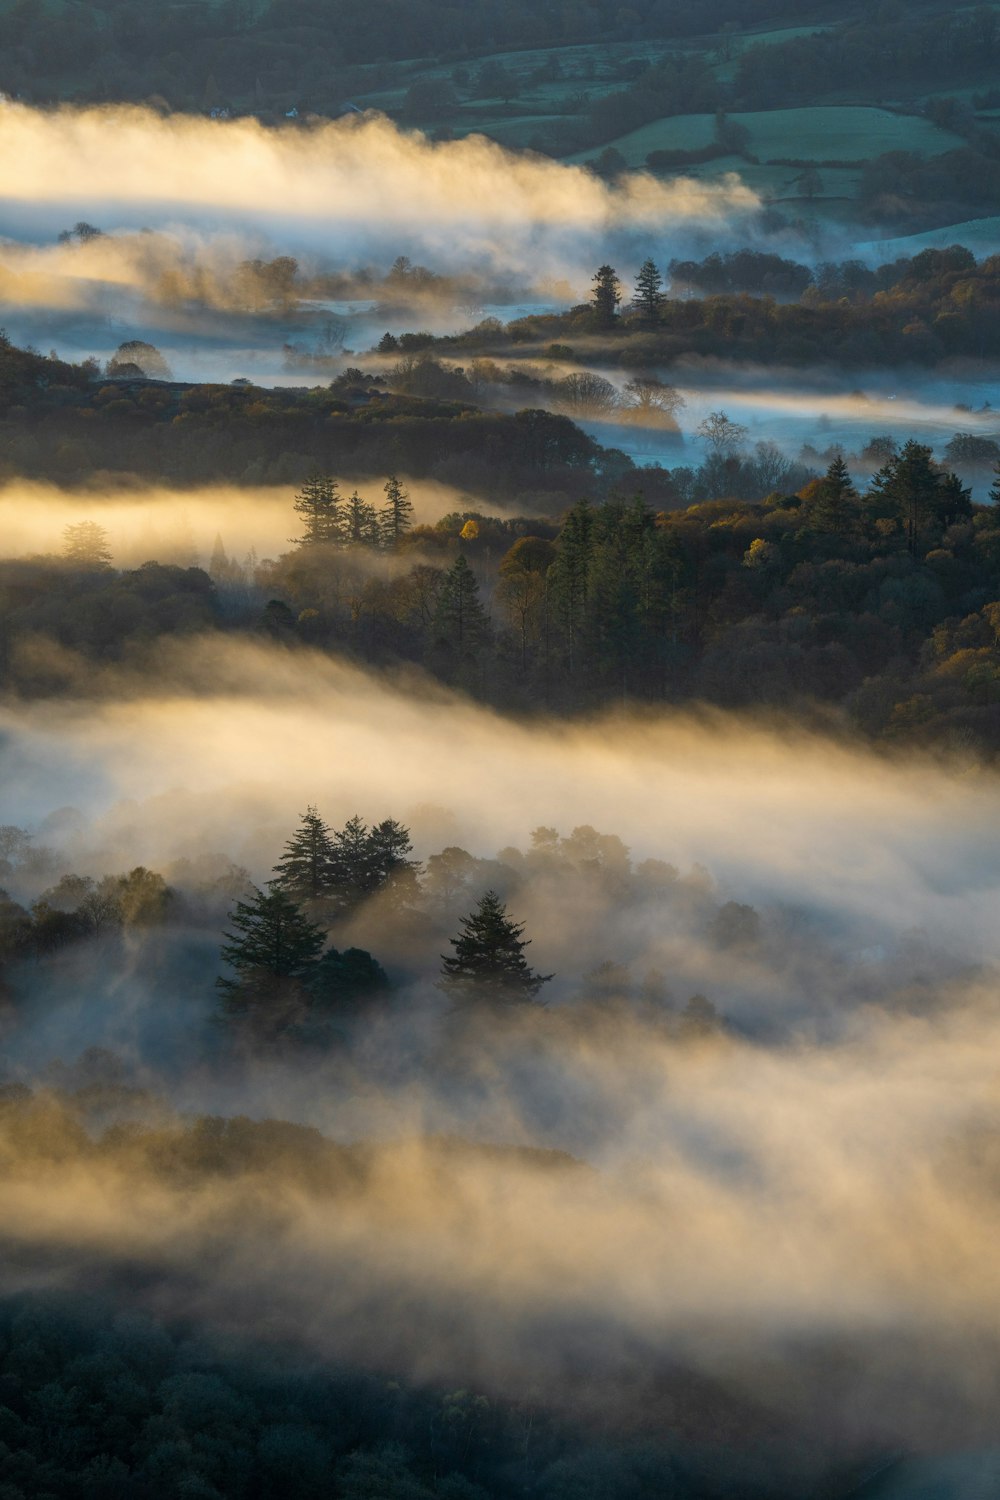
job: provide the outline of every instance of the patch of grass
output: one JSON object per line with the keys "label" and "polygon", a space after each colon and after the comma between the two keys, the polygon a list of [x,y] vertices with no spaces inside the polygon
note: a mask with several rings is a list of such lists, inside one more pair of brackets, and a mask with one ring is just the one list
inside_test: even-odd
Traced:
{"label": "patch of grass", "polygon": [[[827,106],[733,114],[731,118],[749,130],[749,151],[766,164],[769,159],[794,157],[803,160],[867,160],[890,150],[907,150],[933,155],[964,144],[960,137],[921,118],[894,114],[887,110],[858,106]],[[607,143],[619,151],[630,166],[641,167],[650,151],[698,149],[709,144],[715,134],[715,119],[709,114],[672,117],[653,122]],[[583,160],[595,153],[582,153]]]}

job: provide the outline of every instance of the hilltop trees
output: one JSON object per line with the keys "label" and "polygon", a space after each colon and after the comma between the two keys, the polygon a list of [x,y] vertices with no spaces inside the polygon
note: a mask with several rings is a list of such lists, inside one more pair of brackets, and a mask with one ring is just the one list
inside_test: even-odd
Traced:
{"label": "hilltop trees", "polygon": [[358,815],[351,817],[342,829],[331,832],[314,807],[308,807],[276,868],[270,886],[302,904],[318,919],[332,921],[346,915],[367,898],[378,893],[387,893],[395,904],[402,905],[414,894],[419,864],[408,858],[413,846],[408,829],[396,820],[386,818],[370,829]]}
{"label": "hilltop trees", "polygon": [[449,940],[455,951],[453,955],[442,957],[442,975],[438,986],[448,995],[461,1002],[480,1000],[503,1004],[521,1004],[534,1001],[543,984],[554,976],[540,974],[529,966],[523,952],[532,940],[521,937],[525,925],[513,920],[495,891],[490,890],[482,898],[474,910],[462,920],[460,936]]}

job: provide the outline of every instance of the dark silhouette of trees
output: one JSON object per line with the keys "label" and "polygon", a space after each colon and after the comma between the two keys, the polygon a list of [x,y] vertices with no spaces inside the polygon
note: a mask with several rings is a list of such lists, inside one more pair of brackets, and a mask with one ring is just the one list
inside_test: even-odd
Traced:
{"label": "dark silhouette of trees", "polygon": [[523,952],[532,940],[521,937],[525,925],[512,920],[496,892],[491,890],[484,895],[472,913],[462,919],[460,936],[449,940],[456,951],[450,956],[442,956],[442,975],[438,987],[459,1002],[482,1001],[504,1004],[534,1002],[541,987],[554,976],[539,974],[529,966]]}
{"label": "dark silhouette of trees", "polygon": [[294,540],[298,546],[305,547],[326,544],[335,544],[343,539],[344,529],[340,511],[339,483],[331,476],[317,473],[308,478],[294,497],[293,509],[303,520],[303,535]]}
{"label": "dark silhouette of trees", "polygon": [[285,852],[275,867],[275,875],[269,884],[272,890],[277,888],[296,902],[314,902],[328,893],[334,880],[336,857],[335,846],[329,829],[320,817],[315,807],[309,806],[302,816],[299,827],[285,846]]}
{"label": "dark silhouette of trees", "polygon": [[412,528],[413,507],[407,492],[395,475],[390,475],[384,487],[386,502],[379,513],[379,534],[383,545],[390,549],[397,549],[405,533]]}
{"label": "dark silhouette of trees", "polygon": [[651,325],[657,322],[664,298],[662,290],[663,280],[659,270],[652,258],[647,258],[643,263],[637,275],[633,300],[634,305],[643,321]]}
{"label": "dark silhouette of trees", "polygon": [[215,982],[221,993],[222,1014],[229,1020],[245,1020],[263,1033],[284,1030],[301,1019],[308,1005],[304,983],[312,972],[326,941],[323,929],[309,919],[302,910],[280,887],[265,893],[254,886],[250,900],[238,901],[229,919],[235,931],[223,934],[227,940],[221,950],[221,959],[235,971],[236,978],[221,976]]}
{"label": "dark silhouette of trees", "polygon": [[615,326],[618,308],[621,302],[621,285],[615,269],[607,264],[599,267],[592,280],[591,306],[594,323],[600,330],[608,330]]}
{"label": "dark silhouette of trees", "polygon": [[479,599],[479,584],[464,554],[460,553],[444,577],[437,602],[433,627],[437,642],[459,658],[472,657],[489,641],[490,632],[489,619]]}

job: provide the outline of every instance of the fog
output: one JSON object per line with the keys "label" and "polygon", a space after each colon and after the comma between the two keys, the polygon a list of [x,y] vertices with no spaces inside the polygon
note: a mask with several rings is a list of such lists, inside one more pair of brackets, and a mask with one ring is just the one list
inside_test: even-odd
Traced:
{"label": "fog", "polygon": [[[12,558],[61,553],[64,528],[87,519],[104,527],[116,567],[134,568],[149,560],[208,568],[218,538],[227,555],[242,563],[249,553],[259,559],[276,557],[288,551],[299,522],[292,508],[296,486],[209,486],[190,488],[129,484],[126,476],[114,476],[114,481],[97,478],[89,488],[68,489],[21,479],[0,483],[0,501],[4,515],[4,553]],[[454,510],[487,509],[491,515],[504,513],[495,503],[436,482],[400,476],[414,505],[414,520],[431,525]],[[355,488],[375,505],[384,503],[383,479],[342,475],[338,478],[345,497]]]}
{"label": "fog", "polygon": [[754,211],[759,200],[734,177],[712,185],[684,179],[665,184],[639,173],[610,188],[582,169],[507,151],[482,137],[435,144],[376,115],[269,130],[250,119],[222,122],[120,106],[42,111],[6,102],[0,114],[0,198],[11,235],[29,240],[85,217],[106,230],[205,224],[264,235],[293,252],[308,250],[354,257],[417,248],[448,270],[473,265],[523,274],[526,264],[547,275],[563,269],[567,259],[588,266],[595,246],[618,232],[674,232],[678,226],[708,227]]}
{"label": "fog", "polygon": [[[630,1429],[674,1427],[678,1386],[705,1380],[712,1388],[681,1424],[690,1441],[708,1437],[719,1402],[736,1414],[729,1444],[754,1450],[770,1476],[897,1448],[933,1449],[989,1434],[997,1397],[996,1240],[1000,1219],[996,1188],[1000,821],[992,776],[958,760],[881,756],[789,725],[707,714],[619,713],[564,725],[515,724],[410,677],[378,677],[329,658],[213,637],[159,650],[140,671],[79,669],[81,696],[3,706],[0,820],[30,827],[51,856],[34,889],[68,869],[98,874],[144,863],[183,885],[232,859],[262,882],[308,801],[337,827],[353,813],[408,821],[422,857],[454,844],[485,860],[481,880],[506,880],[539,969],[556,972],[546,1008],[490,1030],[457,1032],[434,982],[438,955],[463,906],[431,904],[414,924],[374,903],[337,936],[376,951],[398,980],[394,1001],[345,1052],[228,1058],[206,1042],[218,937],[182,926],[80,950],[40,983],[26,978],[20,1023],[5,1034],[6,1076],[72,1088],[92,1075],[62,1067],[93,1043],[114,1049],[138,1095],[109,1081],[66,1105],[40,1094],[28,1134],[0,1124],[0,1200],[10,1271],[33,1261],[58,1285],[126,1284],[152,1310],[238,1329],[250,1309],[265,1335],[419,1380],[454,1381]],[[289,1162],[177,1178],[189,1112],[296,1119],[361,1153],[319,1174]],[[614,847],[598,871],[586,862],[586,823],[624,840],[633,861],[666,860],[626,890]],[[131,1120],[106,1146],[63,1145],[59,1111],[97,1100],[90,1128]],[[718,917],[724,902],[752,903],[762,924],[751,942],[723,942]],[[562,864],[519,857],[539,823],[568,837]],[[686,1029],[681,1006],[694,991],[709,996],[722,1027]],[[651,1008],[626,992],[653,968],[670,993]],[[617,964],[616,990],[594,991],[592,969]],[[572,1159],[511,1155],[513,1146],[567,1152]],[[362,1310],[375,1304],[396,1310],[375,1323]]]}

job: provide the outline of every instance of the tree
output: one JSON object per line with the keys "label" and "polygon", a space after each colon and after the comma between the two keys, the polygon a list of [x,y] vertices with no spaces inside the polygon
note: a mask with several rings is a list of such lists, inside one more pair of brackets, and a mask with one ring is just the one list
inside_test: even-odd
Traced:
{"label": "tree", "polygon": [[164,356],[153,344],[140,340],[131,340],[121,343],[107,364],[107,375],[113,378],[116,374],[131,373],[131,367],[137,368],[144,377],[159,380],[170,380],[173,374]]}
{"label": "tree", "polygon": [[490,633],[489,620],[479,598],[479,583],[462,552],[444,577],[438,598],[434,622],[435,635],[439,643],[451,649],[459,656],[472,655],[487,642]]}
{"label": "tree", "polygon": [[93,521],[83,521],[66,526],[63,532],[64,543],[63,555],[73,566],[96,569],[110,569],[112,555],[108,543],[108,533]]}
{"label": "tree", "polygon": [[573,412],[604,414],[612,412],[620,406],[619,395],[613,383],[601,375],[591,372],[575,372],[558,381],[555,388],[561,403]]}
{"label": "tree", "polygon": [[347,500],[342,521],[343,539],[347,544],[357,546],[373,545],[378,539],[380,534],[379,523],[375,508],[372,504],[361,497],[356,489]]}
{"label": "tree", "polygon": [[724,411],[710,413],[697,427],[697,435],[703,439],[710,450],[716,454],[731,456],[742,446],[748,434],[748,427],[731,420]]}
{"label": "tree", "polygon": [[558,551],[549,571],[548,580],[555,613],[566,639],[570,675],[574,672],[577,662],[577,652],[586,614],[594,546],[594,511],[585,499],[576,505],[566,515],[558,540]]}
{"label": "tree", "polygon": [[810,508],[810,517],[818,530],[845,535],[854,528],[858,519],[859,498],[843,456],[839,454],[831,463],[824,478],[816,485]]}
{"label": "tree", "polygon": [[662,275],[652,259],[647,257],[637,274],[633,302],[644,321],[654,325],[657,321],[663,301],[662,284]]}
{"label": "tree", "polygon": [[279,889],[292,899],[298,901],[314,901],[326,895],[333,883],[335,862],[335,848],[329,829],[320,817],[315,807],[310,805],[302,816],[299,827],[285,846],[285,852],[274,868],[275,876],[269,883],[271,889]]}
{"label": "tree", "polygon": [[616,271],[608,263],[599,267],[592,280],[592,292],[591,297],[594,320],[599,328],[610,329],[614,324],[618,307],[621,301],[621,287]]}
{"label": "tree", "polygon": [[389,549],[397,549],[404,534],[411,528],[413,508],[407,492],[395,475],[390,475],[385,486],[386,502],[379,514],[379,525],[382,544]]}
{"label": "tree", "polygon": [[407,858],[413,848],[409,830],[395,819],[386,819],[372,827],[368,837],[367,862],[367,879],[372,890],[388,890],[401,905],[418,893],[419,862]]}
{"label": "tree", "polygon": [[529,637],[536,636],[546,600],[546,575],[556,555],[555,545],[548,539],[527,536],[519,538],[500,562],[496,597],[507,611],[509,620],[518,629],[522,671],[527,667],[527,648]]}
{"label": "tree", "polygon": [[454,955],[442,957],[442,976],[438,983],[441,989],[458,1000],[485,1000],[503,1003],[524,1003],[534,1000],[543,984],[554,976],[540,974],[529,967],[523,951],[531,942],[522,938],[524,924],[512,920],[496,892],[490,890],[482,898],[473,912],[461,920],[461,935],[449,940],[455,951]]}
{"label": "tree", "polygon": [[310,975],[326,942],[324,931],[307,917],[298,905],[280,888],[266,894],[254,886],[251,900],[238,901],[229,919],[236,931],[226,933],[220,957],[237,973],[235,978],[219,976],[215,984],[222,993],[222,1013],[231,1018],[245,1017],[266,1027],[280,1026],[299,1014],[306,1002],[304,982]]}
{"label": "tree", "polygon": [[306,480],[296,495],[293,507],[296,513],[302,517],[305,532],[300,538],[292,539],[300,547],[324,544],[335,544],[343,538],[343,525],[339,513],[340,499],[338,482],[330,476],[317,473]]}
{"label": "tree", "polygon": [[676,388],[651,375],[637,375],[625,383],[624,390],[631,404],[626,410],[635,414],[636,418],[643,420],[667,419],[676,426],[676,413],[687,405],[686,400]]}

